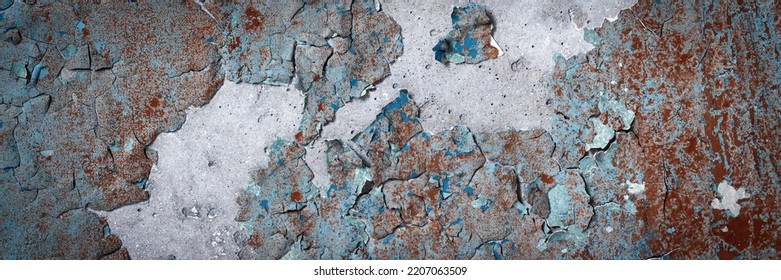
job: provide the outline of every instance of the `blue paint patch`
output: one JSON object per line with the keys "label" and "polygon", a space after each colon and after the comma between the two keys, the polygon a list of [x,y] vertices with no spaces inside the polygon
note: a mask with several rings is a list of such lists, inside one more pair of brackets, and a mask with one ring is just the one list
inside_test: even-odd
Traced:
{"label": "blue paint patch", "polygon": [[145,187],[147,182],[147,178],[143,178],[136,180],[133,184],[140,188],[144,188]]}
{"label": "blue paint patch", "polygon": [[[498,245],[494,244],[496,245],[492,246],[492,253],[495,260],[500,260],[502,259],[501,255],[502,254],[498,251],[502,248]],[[498,247],[500,248],[497,248]]]}
{"label": "blue paint patch", "polygon": [[104,45],[104,43],[99,41],[95,41],[93,44],[96,52],[101,52]]}
{"label": "blue paint patch", "polygon": [[269,201],[266,199],[264,199],[260,201],[259,204],[264,210],[268,212],[269,210]]}
{"label": "blue paint patch", "polygon": [[383,244],[387,245],[391,243],[389,242],[396,237],[394,233],[392,233],[382,239]]}
{"label": "blue paint patch", "polygon": [[452,30],[433,47],[435,61],[447,64],[452,62],[456,64],[465,63],[475,64],[485,60],[495,58],[499,56],[502,51],[497,47],[491,44],[493,39],[491,36],[493,22],[486,8],[480,4],[474,3],[470,3],[466,6],[462,7],[454,7],[451,14]]}
{"label": "blue paint patch", "polygon": [[473,194],[474,190],[472,187],[468,186],[467,185],[464,189],[464,190],[470,198]]}

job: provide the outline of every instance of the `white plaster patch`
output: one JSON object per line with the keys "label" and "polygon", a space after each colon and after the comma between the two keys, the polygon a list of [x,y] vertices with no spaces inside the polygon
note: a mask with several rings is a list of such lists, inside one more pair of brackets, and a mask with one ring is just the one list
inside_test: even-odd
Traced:
{"label": "white plaster patch", "polygon": [[[390,16],[401,26],[404,46],[403,54],[390,66],[392,75],[376,86],[376,90],[348,104],[336,113],[336,121],[323,127],[323,139],[347,138],[364,129],[380,111],[382,107],[398,95],[398,89],[408,89],[412,97],[421,108],[421,122],[426,131],[435,132],[448,129],[461,123],[476,131],[490,131],[502,129],[508,125],[518,129],[548,128],[552,111],[545,103],[549,97],[544,85],[545,78],[552,72],[555,65],[554,55],[558,53],[567,58],[595,47],[584,40],[584,31],[576,27],[570,15],[570,10],[578,9],[583,21],[581,27],[595,28],[602,25],[606,18],[616,17],[620,10],[628,8],[635,4],[636,0],[621,0],[617,1],[595,0],[532,1],[494,0],[471,1],[465,0],[430,1],[383,0],[383,11]],[[495,20],[493,37],[503,56],[476,64],[443,65],[435,60],[432,48],[453,28],[450,17],[454,5],[462,6],[474,1],[485,5]]]}
{"label": "white plaster patch", "polygon": [[132,259],[165,259],[171,257],[179,259],[237,259],[238,246],[232,235],[240,228],[235,218],[240,208],[235,199],[251,180],[250,172],[268,163],[268,155],[264,150],[277,137],[291,140],[297,131],[303,106],[303,96],[295,89],[282,87],[241,84],[226,81],[207,106],[187,109],[187,120],[177,132],[160,134],[150,148],[158,152],[158,161],[151,171],[147,189],[150,193],[149,201],[98,214],[107,217],[112,232],[120,236]]}
{"label": "white plaster patch", "polygon": [[729,185],[726,181],[722,181],[717,187],[717,191],[722,199],[714,198],[710,205],[715,209],[724,210],[728,210],[730,214],[734,217],[740,214],[740,206],[737,202],[741,199],[749,198],[751,196],[746,193],[745,188],[740,188],[736,190],[733,186]]}
{"label": "white plaster patch", "polygon": [[327,159],[326,155],[327,147],[324,138],[319,138],[310,145],[306,147],[306,154],[304,158],[305,162],[312,171],[314,175],[312,182],[312,184],[318,188],[321,196],[326,197],[327,190],[330,185],[330,178],[328,174]]}
{"label": "white plaster patch", "polygon": [[629,193],[632,194],[636,195],[641,193],[644,192],[645,188],[645,184],[643,183],[633,183],[628,180],[627,180],[625,184]]}

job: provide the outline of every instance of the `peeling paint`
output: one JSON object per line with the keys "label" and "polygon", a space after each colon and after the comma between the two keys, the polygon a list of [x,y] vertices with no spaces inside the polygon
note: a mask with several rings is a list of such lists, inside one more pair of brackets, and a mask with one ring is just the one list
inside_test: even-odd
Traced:
{"label": "peeling paint", "polygon": [[454,7],[451,16],[453,30],[448,33],[445,37],[441,39],[433,49],[435,53],[435,59],[440,62],[445,64],[452,63],[457,64],[466,63],[475,64],[485,60],[495,58],[503,55],[503,52],[491,35],[493,28],[493,21],[485,6],[477,3],[471,3],[462,7]]}
{"label": "peeling paint", "polygon": [[[326,181],[323,185],[307,163],[307,151],[339,109],[355,99],[369,99],[376,85],[390,75],[390,66],[403,51],[401,26],[382,11],[379,1],[354,1],[221,3],[196,1],[173,4],[136,3],[20,5],[2,1],[0,74],[0,202],[0,256],[4,259],[117,259],[130,257],[117,235],[122,226],[109,226],[103,212],[147,200],[150,170],[159,156],[149,146],[160,133],[177,130],[184,124],[186,108],[206,104],[226,78],[232,81],[292,87],[304,94],[297,134],[273,142],[247,187],[237,196],[239,230],[222,229],[210,235],[209,244],[225,243],[230,233],[242,259],[778,259],[779,197],[779,101],[778,6],[724,1],[703,3],[643,1],[599,26],[588,21],[584,7],[572,5],[569,10],[540,16],[568,18],[594,48],[586,53],[559,53],[552,58],[553,71],[539,82],[554,113],[545,129],[475,128],[461,124],[428,132],[425,125],[429,101],[417,103],[414,94],[438,94],[402,90],[364,127],[325,141]],[[452,8],[452,29],[434,48],[436,61],[476,64],[503,54],[492,35],[494,22],[484,5],[473,4]],[[176,208],[183,221],[214,219],[214,208],[199,202]],[[504,66],[514,73],[524,73],[529,54],[514,55]]]}
{"label": "peeling paint", "polygon": [[255,3],[237,3],[225,10],[230,23],[222,52],[230,81],[284,85],[294,82],[297,88],[306,95],[306,101],[296,141],[306,145],[318,137],[323,126],[332,121],[337,110],[355,98],[361,97],[377,83],[389,75],[389,65],[401,54],[403,47],[399,26],[391,18],[380,11],[379,4],[369,1],[325,1],[313,3],[302,1],[294,1],[283,4],[272,1],[263,1]]}
{"label": "peeling paint", "polygon": [[[3,140],[0,161],[0,184],[3,200],[0,215],[6,223],[0,225],[0,259],[74,259],[127,258],[128,254],[115,234],[106,231],[108,222],[91,211],[114,209],[149,199],[144,183],[155,160],[155,152],[145,149],[159,133],[177,129],[184,121],[184,109],[206,103],[223,81],[217,47],[196,40],[200,36],[214,36],[218,28],[212,23],[204,23],[199,16],[188,11],[198,8],[186,3],[134,3],[118,2],[95,5],[77,5],[56,2],[43,5],[12,5],[4,7],[2,23],[3,36],[0,69],[11,71],[14,75],[1,75],[0,102]],[[179,28],[171,29],[173,21]]]}

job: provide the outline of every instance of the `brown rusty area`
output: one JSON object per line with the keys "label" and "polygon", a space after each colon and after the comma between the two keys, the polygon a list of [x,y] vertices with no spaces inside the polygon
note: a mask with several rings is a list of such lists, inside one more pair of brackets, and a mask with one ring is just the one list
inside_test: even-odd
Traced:
{"label": "brown rusty area", "polygon": [[[605,80],[616,80],[619,86],[608,89],[637,114],[631,132],[642,149],[630,154],[613,155],[613,165],[624,175],[641,174],[645,187],[643,195],[636,200],[638,229],[633,242],[646,242],[650,252],[660,255],[675,250],[666,257],[690,259],[708,258],[779,258],[778,214],[778,162],[770,160],[779,152],[779,110],[768,103],[778,99],[778,53],[768,50],[758,38],[777,38],[771,22],[778,22],[778,16],[757,3],[688,3],[654,4],[650,1],[641,1],[630,10],[622,11],[618,20],[595,31],[604,39],[587,57],[590,63],[610,58],[600,67],[580,67],[571,81],[565,81],[562,87],[554,86],[555,99],[564,97],[567,90],[585,92],[572,84],[590,87]],[[715,187],[724,181],[736,189],[744,188],[751,198],[737,200],[741,212],[735,217],[727,211],[712,208],[711,201],[722,198]],[[554,74],[554,79],[565,79],[564,72]],[[618,184],[625,180],[638,181],[635,177],[619,178]],[[768,22],[753,19],[762,16],[770,17]],[[627,145],[620,137],[613,145]]]}

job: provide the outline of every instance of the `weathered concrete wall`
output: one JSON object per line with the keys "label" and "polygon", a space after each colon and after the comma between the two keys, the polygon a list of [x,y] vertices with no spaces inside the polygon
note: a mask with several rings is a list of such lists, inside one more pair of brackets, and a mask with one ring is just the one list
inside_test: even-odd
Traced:
{"label": "weathered concrete wall", "polygon": [[395,0],[225,4],[193,3],[82,5],[12,2],[0,4],[3,31],[1,149],[2,216],[0,255],[4,258],[373,258],[582,258],[597,259],[688,258],[779,258],[778,156],[779,6],[771,2],[725,3],[562,1],[545,2],[415,3]]}

